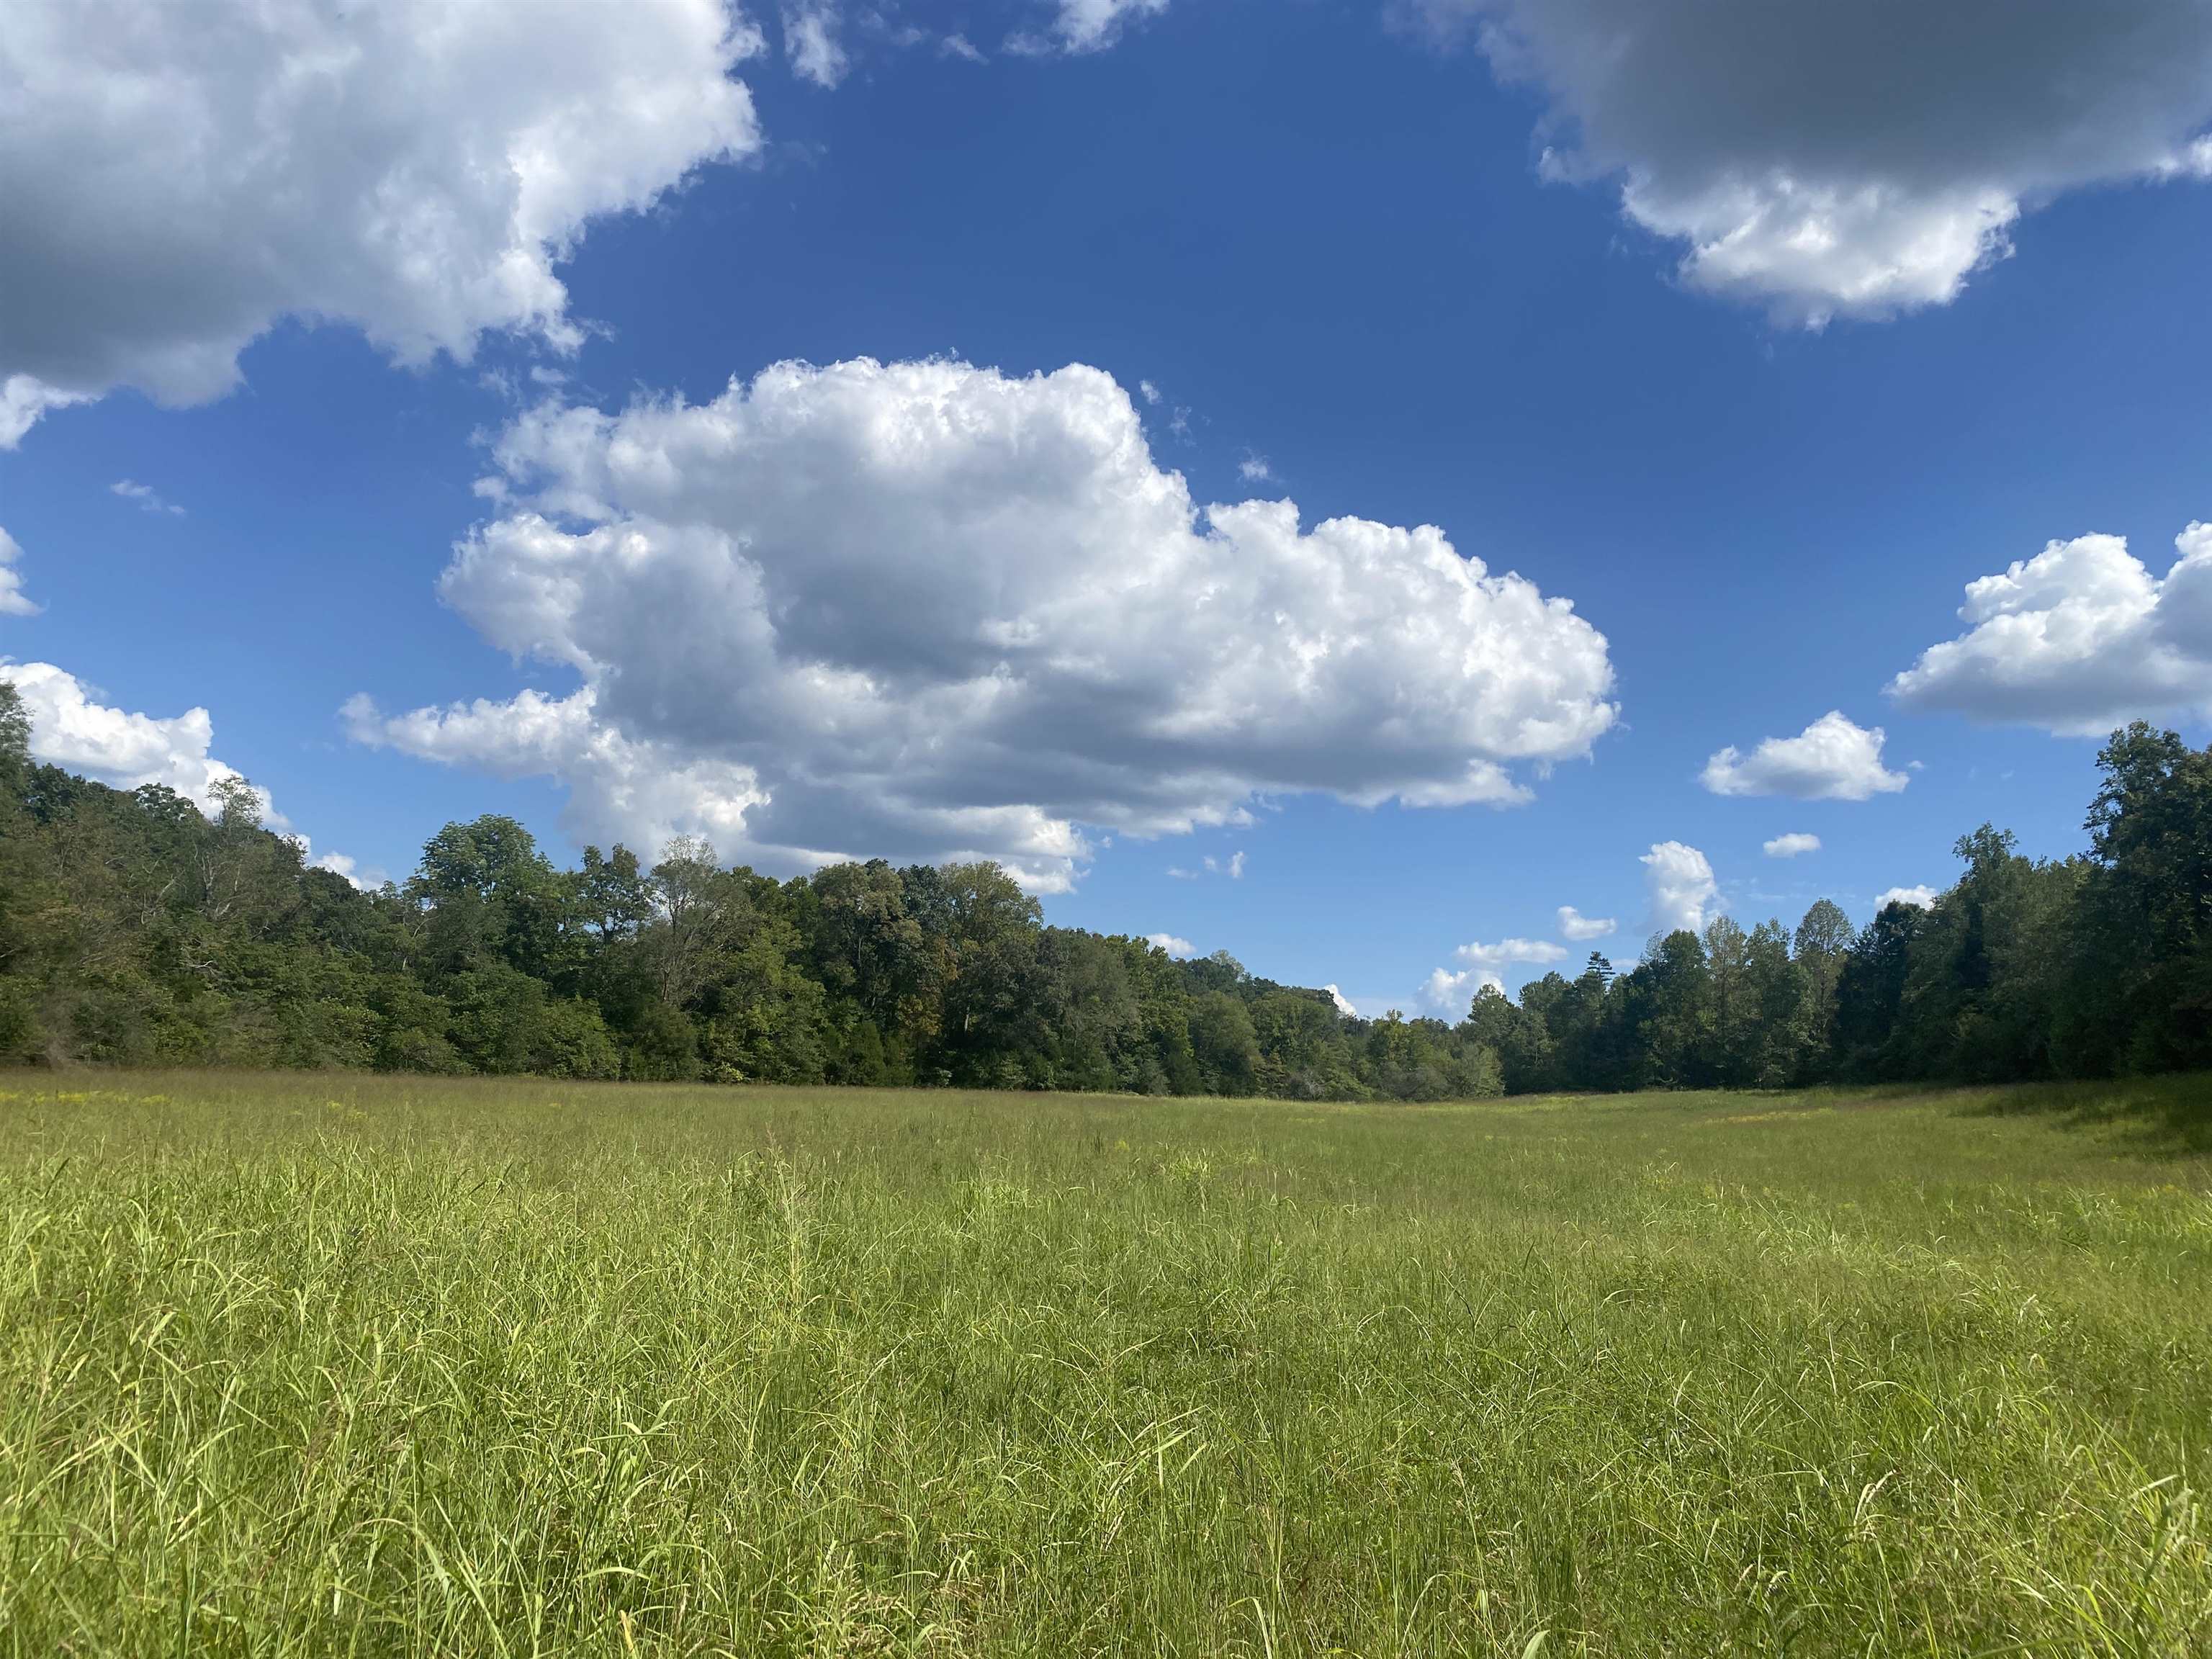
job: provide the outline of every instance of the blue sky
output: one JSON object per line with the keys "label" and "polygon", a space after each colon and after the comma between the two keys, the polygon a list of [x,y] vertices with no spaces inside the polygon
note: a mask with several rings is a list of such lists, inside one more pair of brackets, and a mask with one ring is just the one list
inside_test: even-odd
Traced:
{"label": "blue sky", "polygon": [[[1832,896],[1863,921],[1882,891],[1951,879],[1950,842],[1987,818],[2040,856],[2078,850],[2100,723],[2140,713],[2205,741],[2212,637],[2175,541],[2212,514],[2212,18],[2197,0],[2128,4],[2138,51],[2086,52],[2066,8],[2015,9],[2007,60],[1868,15],[1863,41],[1676,21],[1637,38],[1654,71],[1627,89],[1589,66],[1607,3],[1018,4],[906,16],[818,5],[738,20],[705,0],[653,9],[614,47],[582,12],[535,31],[521,90],[480,98],[463,61],[404,113],[413,149],[380,177],[365,93],[278,135],[300,209],[241,164],[236,189],[176,183],[158,137],[356,24],[307,6],[292,38],[134,46],[199,100],[168,124],[105,132],[37,102],[0,183],[46,178],[0,278],[0,378],[30,418],[1,459],[0,658],[52,666],[32,702],[42,751],[119,782],[244,771],[314,848],[398,876],[444,820],[510,811],[563,855],[604,827],[696,828],[781,874],[824,854],[1006,856],[1041,887],[1050,921],[1229,948],[1258,973],[1411,1011],[1544,969],[1542,946],[1632,958],[1652,925],[1723,908],[1747,923]],[[21,7],[0,27],[0,88],[123,71]],[[1212,521],[1144,494],[1170,473],[1204,506],[1294,500],[1304,537]],[[396,261],[358,204],[401,194],[433,207],[429,260]],[[1520,593],[1454,600],[1407,531],[1425,525]],[[2009,80],[2092,78],[2059,144]],[[498,193],[519,131],[565,153],[553,182]],[[362,61],[410,64],[431,32],[392,7]],[[882,482],[899,420],[951,410],[919,463]],[[834,87],[793,71],[808,27],[843,54]],[[726,388],[792,359],[823,368],[725,405]],[[2063,548],[1961,618],[1966,587]],[[1328,641],[1318,678],[1283,678],[1296,640]],[[1354,550],[1311,533],[1340,516],[1378,527]],[[846,709],[822,665],[884,693]],[[745,558],[768,573],[760,609],[738,595]],[[1565,938],[1563,904],[1617,930]],[[484,698],[465,728],[435,712]]]}

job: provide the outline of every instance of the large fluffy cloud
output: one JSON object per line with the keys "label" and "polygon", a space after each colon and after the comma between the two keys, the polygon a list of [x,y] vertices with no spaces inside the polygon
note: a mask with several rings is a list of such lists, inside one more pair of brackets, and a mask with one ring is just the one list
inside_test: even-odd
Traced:
{"label": "large fluffy cloud", "polygon": [[[217,808],[216,786],[241,779],[239,770],[213,756],[213,723],[208,709],[195,706],[178,716],[157,717],[103,702],[97,691],[64,669],[46,662],[16,663],[0,658],[0,680],[13,684],[30,719],[30,750],[36,759],[125,791],[149,785],[167,786],[210,815]],[[381,871],[360,869],[352,857],[333,851],[312,860],[315,866],[335,872],[357,887],[374,888],[385,879]],[[253,788],[264,823],[293,837],[304,856],[312,856],[312,844],[277,811],[267,789]]]}
{"label": "large fluffy cloud", "polygon": [[2177,559],[2163,579],[2153,575],[2118,536],[2094,534],[2051,543],[2036,556],[1968,584],[1960,615],[1968,631],[1931,647],[1890,684],[1889,693],[1907,708],[1958,711],[1984,720],[2021,722],[2069,735],[2100,734],[2134,717],[2212,715],[2212,523],[2192,523],[2176,538]]}
{"label": "large fluffy cloud", "polygon": [[1680,930],[1702,931],[1709,915],[1719,909],[1717,884],[1709,861],[1702,851],[1675,840],[1654,844],[1640,861],[1644,865],[1652,932],[1662,934]]}
{"label": "large fluffy cloud", "polygon": [[213,728],[209,711],[198,706],[173,717],[155,717],[106,705],[73,675],[47,662],[10,663],[0,659],[0,678],[14,683],[30,718],[32,752],[36,758],[125,790],[156,783],[173,788],[205,810],[212,804],[215,785],[241,775],[211,755]]}
{"label": "large fluffy cloud", "polygon": [[354,697],[342,711],[349,732],[359,741],[508,777],[550,776],[568,786],[578,801],[574,817],[586,835],[606,840],[627,839],[650,853],[678,833],[702,833],[726,849],[747,844],[747,810],[767,802],[753,769],[745,764],[688,754],[669,744],[631,738],[597,716],[598,690],[588,686],[564,697],[550,697],[529,690],[507,701],[486,700],[386,717],[365,696]]}
{"label": "large fluffy cloud", "polygon": [[1952,300],[1976,270],[2009,252],[2008,232],[2022,213],[2068,190],[2106,181],[2212,176],[2212,8],[2201,0],[1707,0],[1696,5],[1632,0],[1410,0],[1439,32],[1476,38],[1501,77],[1536,85],[1549,100],[1544,170],[1553,179],[1618,180],[1624,212],[1638,225],[1685,246],[1680,274],[1692,285],[1762,303],[1785,319],[1817,325],[1837,314],[1879,316]]}
{"label": "large fluffy cloud", "polygon": [[1830,711],[1793,738],[1765,739],[1747,757],[1730,745],[1712,755],[1700,776],[1707,790],[1723,796],[1784,795],[1803,799],[1864,800],[1879,793],[1895,793],[1907,787],[1907,775],[1886,769],[1881,758],[1886,736],[1881,727],[1861,728],[1838,711]]}
{"label": "large fluffy cloud", "polygon": [[130,384],[174,405],[213,399],[236,383],[240,349],[283,317],[351,322],[403,363],[468,355],[484,330],[524,330],[564,347],[578,337],[556,269],[594,216],[645,207],[700,163],[750,154],[760,143],[749,94],[729,74],[758,37],[719,0],[661,0],[645,7],[555,0],[528,5],[393,0],[359,6],[307,0],[177,5],[154,0],[15,0],[0,9],[0,198],[9,204],[0,269],[0,446],[13,443],[45,409]]}
{"label": "large fluffy cloud", "polygon": [[1083,824],[1149,836],[1229,821],[1254,793],[1322,791],[1358,804],[1512,804],[1528,796],[1522,775],[1588,751],[1616,716],[1606,640],[1566,602],[1456,552],[1441,532],[1342,518],[1305,527],[1289,501],[1196,507],[1181,476],[1155,465],[1131,400],[1108,374],[1080,366],[1021,379],[954,362],[866,362],[777,365],[704,406],[644,401],[619,414],[552,406],[522,417],[496,443],[498,516],[462,542],[442,581],[443,598],[503,651],[574,672],[578,690],[386,719],[357,703],[356,733],[425,756],[567,778],[578,833],[641,841],[708,818],[724,848],[785,866],[840,854],[998,856],[1040,887],[1065,884],[1086,854]]}

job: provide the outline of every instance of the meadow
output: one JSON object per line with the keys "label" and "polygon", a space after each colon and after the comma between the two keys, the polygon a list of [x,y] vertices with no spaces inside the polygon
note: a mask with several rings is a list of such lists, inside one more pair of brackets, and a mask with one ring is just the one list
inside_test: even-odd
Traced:
{"label": "meadow", "polygon": [[2203,1079],[1929,1094],[1677,1095],[1369,1107],[1061,1096],[666,1088],[353,1075],[0,1073],[0,1651],[18,1655],[2178,1655],[2212,1650],[2212,1565],[2203,1503],[2212,1422],[2212,1085]]}

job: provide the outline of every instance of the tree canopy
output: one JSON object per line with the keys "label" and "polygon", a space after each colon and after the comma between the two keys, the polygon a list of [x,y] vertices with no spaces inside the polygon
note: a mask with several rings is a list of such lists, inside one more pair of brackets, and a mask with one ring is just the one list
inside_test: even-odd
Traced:
{"label": "tree canopy", "polygon": [[1928,908],[1889,903],[1862,931],[1822,899],[1793,928],[1725,917],[1655,939],[1626,972],[1595,952],[1578,975],[1547,974],[1511,999],[1485,988],[1460,1020],[1345,1015],[1329,993],[1258,979],[1227,953],[1179,962],[1146,940],[1045,926],[1038,903],[995,864],[840,863],[788,881],[724,865],[704,841],[677,840],[649,866],[632,849],[586,848],[576,869],[558,868],[514,819],[490,815],[438,830],[409,880],[368,893],[305,862],[297,843],[261,825],[258,795],[240,780],[218,789],[210,813],[158,785],[122,793],[36,762],[15,690],[0,680],[0,1062],[218,1064],[635,1079],[939,1085],[1416,1101],[1526,1091],[1789,1086],[1833,1080],[2023,1079],[2212,1066],[2212,755],[2138,722],[2105,745],[2084,855],[2037,862],[1988,824],[1959,841],[1961,877]]}

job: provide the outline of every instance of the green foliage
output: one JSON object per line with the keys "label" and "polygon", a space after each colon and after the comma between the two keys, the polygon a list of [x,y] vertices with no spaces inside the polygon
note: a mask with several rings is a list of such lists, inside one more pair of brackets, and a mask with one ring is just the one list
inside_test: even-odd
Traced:
{"label": "green foliage", "polygon": [[679,1009],[656,1000],[639,1009],[629,1030],[623,1054],[622,1074],[641,1081],[682,1081],[696,1077],[698,1072],[698,1045],[696,1028]]}
{"label": "green foliage", "polygon": [[647,869],[631,849],[586,848],[577,870],[558,870],[515,819],[491,815],[438,830],[405,885],[359,892],[260,824],[261,796],[241,779],[218,785],[209,814],[159,786],[125,794],[31,761],[21,699],[0,680],[0,1059],[695,1080],[1042,1089],[1307,1099],[1429,1101],[1552,1091],[1785,1087],[1835,1080],[1998,1080],[2212,1067],[2212,756],[2138,723],[2106,745],[2087,857],[2039,864],[1987,824],[1958,843],[1964,874],[1928,911],[1892,904],[1856,936],[1838,907],[1821,900],[1794,929],[1726,918],[1654,939],[1627,972],[1595,953],[1578,975],[1545,975],[1513,1001],[1486,988],[1461,1020],[1347,1018],[1327,993],[1256,979],[1227,952],[1180,963],[1143,940],[1043,927],[1039,904],[997,865],[836,864],[788,883],[724,865],[706,841],[679,838]]}
{"label": "green foliage", "polygon": [[1410,1060],[1339,1013],[1325,994],[1255,981],[1229,957],[1180,964],[1144,941],[1042,927],[1039,905],[996,865],[840,865],[787,884],[723,865],[708,843],[679,839],[647,871],[630,849],[587,848],[577,870],[556,870],[520,823],[494,815],[440,830],[406,884],[370,894],[301,862],[297,846],[260,825],[260,796],[241,780],[222,787],[208,816],[167,788],[122,793],[31,762],[19,702],[0,681],[0,1060],[196,1064],[672,1081],[939,1085],[1146,1093],[1268,1093],[1306,1098],[1434,1097],[1501,1089],[1500,1068],[1468,1030],[1423,1021],[1420,1052]]}
{"label": "green foliage", "polygon": [[1834,903],[1816,902],[1792,933],[1773,921],[1747,931],[1729,917],[1652,941],[1637,968],[1617,977],[1599,957],[1577,981],[1553,973],[1525,987],[1517,1006],[1492,990],[1476,996],[1465,1029],[1497,1059],[1507,1092],[1634,1088],[1784,1087],[1838,1079],[1984,1082],[2136,1073],[2212,1066],[2212,756],[2138,723],[2115,736],[2099,757],[2105,780],[2089,813],[2089,855],[2042,863],[2021,855],[2011,836],[1985,824],[1957,843],[1963,875],[1928,908],[1892,902],[1856,935]]}
{"label": "green foliage", "polygon": [[13,683],[0,680],[0,785],[11,799],[20,793],[31,763],[29,744],[30,726],[28,714]]}
{"label": "green foliage", "polygon": [[23,977],[0,975],[0,1065],[21,1064],[37,1057],[41,1035],[33,986]]}

